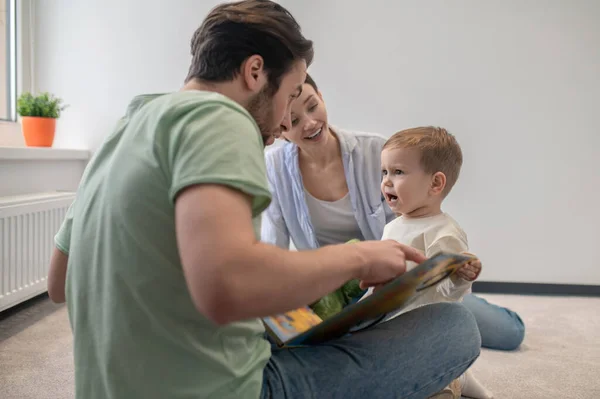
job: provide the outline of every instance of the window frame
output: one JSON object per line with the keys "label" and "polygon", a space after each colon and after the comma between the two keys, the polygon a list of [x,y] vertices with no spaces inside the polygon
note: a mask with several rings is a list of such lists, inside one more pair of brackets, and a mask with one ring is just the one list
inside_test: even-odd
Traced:
{"label": "window frame", "polygon": [[7,26],[5,27],[7,35],[6,52],[7,61],[6,70],[6,80],[5,82],[7,90],[7,102],[6,117],[4,118],[0,117],[0,121],[9,122],[16,122],[17,120],[16,110],[17,92],[17,20],[17,5],[16,0],[4,0],[6,5],[7,19]]}

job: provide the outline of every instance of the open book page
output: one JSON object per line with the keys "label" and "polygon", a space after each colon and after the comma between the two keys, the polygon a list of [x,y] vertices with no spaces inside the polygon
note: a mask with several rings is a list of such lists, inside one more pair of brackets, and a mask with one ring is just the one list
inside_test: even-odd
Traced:
{"label": "open book page", "polygon": [[[403,297],[402,305],[380,317],[376,322],[365,322],[355,327],[352,331],[358,331],[373,325],[388,321],[400,315],[425,305],[445,301],[449,302],[453,301],[451,296],[441,298],[436,293],[441,287],[445,287],[450,280],[450,276],[455,272],[456,268],[451,269],[439,268],[433,268],[429,271],[429,275],[419,286],[415,286],[412,290],[407,287],[403,287],[405,290],[398,296]],[[373,295],[373,288],[369,288],[363,297],[360,298],[359,302]],[[407,262],[407,270],[412,270],[419,265],[413,262]]]}
{"label": "open book page", "polygon": [[[419,303],[419,299],[422,297],[422,293],[415,293],[414,295],[408,298],[402,306],[375,319],[362,322],[351,329],[350,332],[356,332],[387,321],[392,319],[419,306],[413,306]],[[367,297],[372,293],[372,289],[369,290],[359,301]]]}

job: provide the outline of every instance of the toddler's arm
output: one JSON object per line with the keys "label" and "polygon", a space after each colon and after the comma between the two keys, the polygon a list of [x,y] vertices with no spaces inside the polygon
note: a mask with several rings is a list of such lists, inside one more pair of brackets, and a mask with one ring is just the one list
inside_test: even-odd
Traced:
{"label": "toddler's arm", "polygon": [[[458,301],[462,300],[463,296],[471,292],[472,281],[471,282],[459,277],[456,273],[444,280],[436,286],[437,294],[439,296],[446,300],[454,301]],[[426,250],[426,256],[429,258],[441,251],[459,254],[468,251],[467,243],[463,240],[457,237],[448,235],[439,238],[430,245]]]}

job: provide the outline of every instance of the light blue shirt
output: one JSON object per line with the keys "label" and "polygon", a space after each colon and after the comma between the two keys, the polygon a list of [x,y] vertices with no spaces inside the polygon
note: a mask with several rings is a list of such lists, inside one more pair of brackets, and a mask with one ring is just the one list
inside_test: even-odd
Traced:
{"label": "light blue shirt", "polygon": [[[273,244],[283,248],[289,248],[290,238],[297,250],[314,249],[319,247],[306,202],[304,190],[298,162],[298,147],[290,142],[266,151],[267,174],[273,201],[262,216],[261,241]],[[382,147],[386,141],[385,137],[377,134],[347,131],[329,126],[339,139],[344,170],[352,206],[357,223],[365,240],[381,240],[385,224],[396,217],[387,204],[381,192],[381,171],[380,156]]]}

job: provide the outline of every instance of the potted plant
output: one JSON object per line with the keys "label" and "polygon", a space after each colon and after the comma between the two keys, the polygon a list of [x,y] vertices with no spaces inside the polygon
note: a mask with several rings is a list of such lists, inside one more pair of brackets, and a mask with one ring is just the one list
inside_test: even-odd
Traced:
{"label": "potted plant", "polygon": [[23,134],[27,146],[42,147],[51,147],[53,143],[54,139],[56,124],[56,119],[60,117],[61,113],[66,107],[62,105],[62,99],[58,98],[51,94],[45,92],[35,96],[27,91],[19,96],[17,103],[17,112],[21,117]]}

